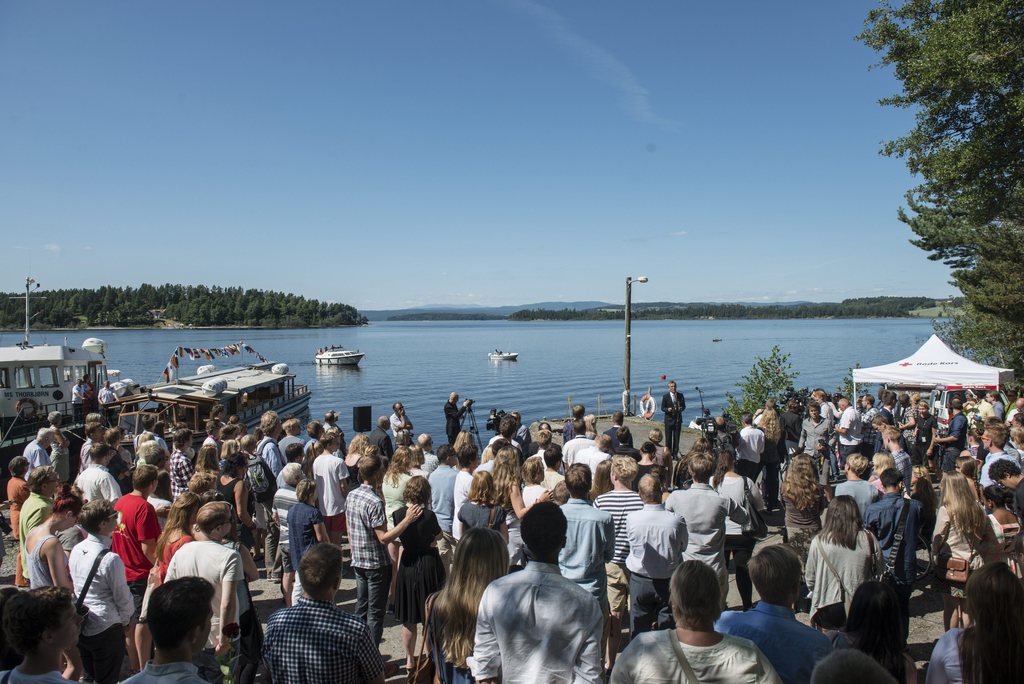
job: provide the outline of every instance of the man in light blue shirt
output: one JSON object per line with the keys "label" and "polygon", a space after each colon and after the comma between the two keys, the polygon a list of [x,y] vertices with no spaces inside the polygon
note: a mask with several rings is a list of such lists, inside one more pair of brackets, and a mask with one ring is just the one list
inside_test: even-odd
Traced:
{"label": "man in light blue shirt", "polygon": [[867,481],[871,471],[871,464],[869,460],[858,452],[847,457],[845,468],[847,479],[836,486],[835,496],[850,496],[855,500],[863,520],[868,506],[879,498],[878,490],[874,485]]}
{"label": "man in light blue shirt", "polygon": [[666,510],[662,502],[662,482],[655,476],[649,474],[642,477],[639,484],[639,493],[644,505],[643,510],[629,513],[626,519],[626,533],[629,549],[626,566],[630,573],[629,582],[631,633],[634,637],[641,633],[651,631],[657,622],[657,629],[669,629],[675,625],[670,607],[670,590],[669,581],[675,569],[681,562],[683,549],[687,547],[687,529],[683,519]]}
{"label": "man in light blue shirt", "polygon": [[52,442],[52,434],[51,429],[47,427],[38,430],[36,439],[28,443],[23,451],[23,455],[28,461],[29,467],[25,474],[26,478],[33,468],[51,465],[50,456],[48,450]]}
{"label": "man in light blue shirt", "polygon": [[455,547],[457,543],[452,532],[452,527],[455,515],[454,504],[454,491],[458,470],[452,467],[455,459],[455,452],[451,445],[446,444],[439,447],[437,456],[439,463],[438,467],[429,474],[428,479],[431,489],[431,506],[443,533],[436,543],[446,569],[450,569],[453,559]]}
{"label": "man in light blue shirt", "polygon": [[594,508],[587,498],[591,488],[592,481],[590,468],[578,462],[568,469],[565,482],[571,498],[560,507],[567,520],[566,542],[559,554],[559,565],[562,576],[577,583],[597,599],[603,610],[607,610],[607,580],[605,564],[613,559],[615,536],[613,519],[608,512]]}
{"label": "man in light blue shirt", "polygon": [[724,612],[714,626],[716,631],[753,641],[769,660],[782,680],[788,684],[809,684],[816,663],[830,653],[832,647],[829,638],[822,633],[797,621],[792,608],[800,592],[801,562],[796,553],[786,545],[774,545],[760,549],[749,562],[748,569],[752,580],[761,598],[754,608],[746,612],[730,611]]}
{"label": "man in light blue shirt", "polygon": [[982,437],[983,444],[988,450],[980,475],[980,483],[983,488],[995,484],[989,473],[992,463],[998,460],[1007,460],[1017,462],[1004,448],[1008,437],[1008,429],[1001,424],[986,427]]}

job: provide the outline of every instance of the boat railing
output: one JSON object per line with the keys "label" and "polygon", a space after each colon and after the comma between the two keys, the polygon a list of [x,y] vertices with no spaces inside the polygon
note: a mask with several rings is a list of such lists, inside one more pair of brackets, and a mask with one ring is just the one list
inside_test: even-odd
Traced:
{"label": "boat railing", "polygon": [[71,401],[62,401],[41,405],[30,418],[22,415],[6,416],[0,418],[0,442],[7,443],[27,443],[34,439],[39,429],[49,425],[47,418],[48,414],[55,411],[61,413],[62,417],[61,427],[65,429],[73,429],[81,427],[82,422],[74,422],[74,408]]}
{"label": "boat railing", "polygon": [[295,385],[291,392],[270,399],[250,408],[245,409],[239,413],[239,418],[243,421],[247,422],[254,417],[260,416],[268,410],[272,410],[298,397],[304,396],[309,393],[309,389],[307,385]]}

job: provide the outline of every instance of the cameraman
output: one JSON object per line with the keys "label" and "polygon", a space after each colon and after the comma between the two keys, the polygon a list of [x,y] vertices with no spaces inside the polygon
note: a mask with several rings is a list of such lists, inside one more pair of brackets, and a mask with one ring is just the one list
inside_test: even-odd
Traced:
{"label": "cameraman", "polygon": [[452,392],[448,400],[444,406],[444,411],[446,426],[445,430],[448,439],[448,443],[454,445],[456,439],[461,430],[461,422],[467,410],[472,406],[473,400],[469,399],[464,401],[461,408],[458,407],[459,396],[456,392]]}

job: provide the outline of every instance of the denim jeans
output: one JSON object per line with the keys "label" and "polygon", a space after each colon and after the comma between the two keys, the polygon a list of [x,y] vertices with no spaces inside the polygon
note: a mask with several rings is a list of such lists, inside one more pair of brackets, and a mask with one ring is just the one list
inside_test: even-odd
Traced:
{"label": "denim jeans", "polygon": [[838,479],[839,475],[839,471],[845,468],[846,463],[849,456],[856,453],[860,453],[860,445],[849,445],[839,444],[839,459],[842,463],[833,463],[833,476]]}
{"label": "denim jeans", "polygon": [[382,567],[373,569],[354,568],[356,583],[356,615],[365,621],[377,645],[381,644],[383,632],[383,620],[386,608],[392,570],[390,564]]}

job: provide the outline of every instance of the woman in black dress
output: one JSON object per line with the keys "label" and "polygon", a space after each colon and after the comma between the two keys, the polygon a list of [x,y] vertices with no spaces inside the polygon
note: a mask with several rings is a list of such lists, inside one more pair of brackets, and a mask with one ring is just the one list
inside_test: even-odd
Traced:
{"label": "woman in black dress", "polygon": [[441,589],[445,581],[445,569],[435,543],[441,535],[441,529],[434,513],[429,509],[431,501],[431,489],[427,479],[421,476],[414,476],[407,484],[402,498],[405,505],[392,514],[396,526],[405,518],[407,506],[418,505],[423,507],[423,514],[399,537],[402,547],[396,584],[395,599],[395,617],[403,623],[402,636],[406,654],[406,668],[413,668],[419,625],[425,623],[425,605],[427,597]]}

